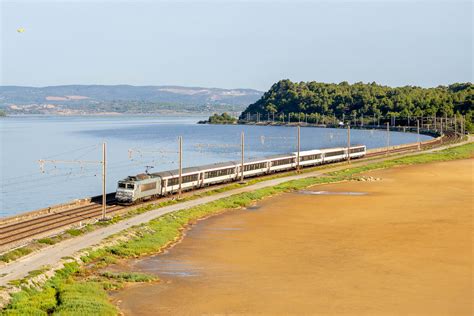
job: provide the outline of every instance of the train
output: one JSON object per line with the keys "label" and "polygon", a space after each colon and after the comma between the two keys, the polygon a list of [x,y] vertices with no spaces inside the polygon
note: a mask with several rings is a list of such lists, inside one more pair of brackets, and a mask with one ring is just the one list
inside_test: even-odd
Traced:
{"label": "train", "polygon": [[[179,169],[154,173],[147,173],[130,176],[118,182],[115,199],[118,203],[128,205],[153,198],[166,196],[179,191]],[[181,174],[181,191],[192,190],[216,184],[237,181],[242,178],[242,163],[237,161],[226,162],[210,164],[202,166],[183,168]],[[259,158],[249,159],[243,163],[243,177],[246,178],[295,169],[298,167],[298,152],[287,153]],[[366,145],[358,145],[357,146],[301,151],[299,155],[299,164],[302,168],[352,159],[360,158],[366,155]]]}

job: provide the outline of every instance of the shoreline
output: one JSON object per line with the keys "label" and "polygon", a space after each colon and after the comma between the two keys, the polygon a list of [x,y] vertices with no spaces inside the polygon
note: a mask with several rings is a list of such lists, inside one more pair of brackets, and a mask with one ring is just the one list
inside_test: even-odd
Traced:
{"label": "shoreline", "polygon": [[[268,126],[278,126],[295,127],[299,126],[302,127],[323,128],[346,129],[348,128],[344,125],[332,124],[316,124],[301,122],[294,122],[290,123],[282,122],[269,122],[265,121],[261,122],[245,122],[241,121],[233,125],[245,125]],[[417,128],[409,126],[390,126],[389,129],[392,132],[397,132],[410,133],[417,134]],[[380,130],[385,131],[387,130],[386,126],[378,125],[351,125],[351,129],[366,130]],[[433,137],[433,138],[442,136],[439,132],[420,128],[420,134],[421,134]]]}

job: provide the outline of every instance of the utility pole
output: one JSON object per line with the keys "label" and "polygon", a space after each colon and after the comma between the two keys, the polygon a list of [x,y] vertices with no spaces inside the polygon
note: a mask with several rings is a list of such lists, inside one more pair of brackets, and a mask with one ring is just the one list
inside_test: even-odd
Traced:
{"label": "utility pole", "polygon": [[297,172],[301,171],[300,170],[300,127],[298,124],[297,129]]}
{"label": "utility pole", "polygon": [[443,143],[443,136],[442,138],[443,134],[443,119],[441,116],[440,121],[440,129],[441,143]]}
{"label": "utility pole", "polygon": [[348,162],[350,165],[350,149],[351,145],[350,140],[350,121],[349,124],[347,126],[347,146]]}
{"label": "utility pole", "polygon": [[245,138],[244,133],[243,131],[241,134],[241,176],[240,183],[243,184],[244,182],[244,136]]}
{"label": "utility pole", "polygon": [[456,115],[454,115],[454,125],[455,137],[457,137],[457,124]]}
{"label": "utility pole", "polygon": [[290,124],[290,120],[291,114],[290,112],[288,115],[288,124]]}
{"label": "utility pole", "polygon": [[105,141],[102,145],[102,162],[101,160],[102,166],[102,215],[102,220],[106,220],[106,144]]}
{"label": "utility pole", "polygon": [[417,120],[417,134],[418,150],[422,149],[421,148],[420,139],[420,129],[419,120]]}
{"label": "utility pole", "polygon": [[182,136],[180,136],[178,137],[179,147],[179,176],[178,195],[178,199],[181,199],[182,189]]}
{"label": "utility pole", "polygon": [[363,119],[364,117],[362,113],[361,118],[361,127],[363,127],[364,123]]}
{"label": "utility pole", "polygon": [[387,147],[386,154],[387,156],[389,152],[390,140],[390,124],[388,121],[386,124],[387,132],[386,137],[387,143]]}

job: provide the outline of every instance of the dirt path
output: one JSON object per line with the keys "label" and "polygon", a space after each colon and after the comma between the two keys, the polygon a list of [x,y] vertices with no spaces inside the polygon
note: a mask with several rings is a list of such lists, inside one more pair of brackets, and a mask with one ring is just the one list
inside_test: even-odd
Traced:
{"label": "dirt path", "polygon": [[473,187],[474,159],[460,161],[401,167],[370,172],[366,174],[382,180],[370,182],[350,182],[317,186],[309,191],[284,194],[264,201],[253,208],[231,212],[200,222],[190,230],[184,240],[166,253],[131,262],[130,270],[158,274],[162,283],[133,286],[114,295],[114,300],[127,315],[472,315],[473,289],[472,279]]}
{"label": "dirt path", "polygon": [[[29,271],[38,269],[45,265],[53,265],[59,261],[62,257],[70,256],[80,250],[100,243],[104,238],[117,233],[131,226],[147,222],[157,217],[167,213],[199,205],[203,204],[236,194],[243,192],[249,192],[261,188],[273,186],[287,181],[309,177],[320,176],[322,172],[329,172],[347,168],[347,164],[339,167],[330,168],[319,171],[265,181],[253,185],[230,191],[221,193],[166,207],[144,213],[110,226],[102,228],[78,237],[70,239],[49,247],[43,249],[39,252],[29,255],[9,264],[0,267],[0,286],[6,285],[9,281],[25,277]],[[393,158],[388,157],[367,161],[352,161],[351,166],[355,166],[364,165],[379,161],[382,161]],[[418,153],[413,153],[404,155],[404,156],[416,154]],[[468,142],[473,141],[470,138]],[[441,147],[436,150],[441,150]]]}

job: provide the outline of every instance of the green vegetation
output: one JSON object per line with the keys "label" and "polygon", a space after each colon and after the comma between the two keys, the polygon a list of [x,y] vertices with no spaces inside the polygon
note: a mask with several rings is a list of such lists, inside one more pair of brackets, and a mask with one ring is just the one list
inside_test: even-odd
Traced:
{"label": "green vegetation", "polygon": [[83,269],[75,262],[66,264],[64,268],[56,272],[55,276],[46,282],[40,290],[24,286],[20,292],[13,294],[11,303],[2,313],[2,315],[102,315],[114,315],[118,312],[107,300],[106,290],[120,288],[122,282],[149,282],[156,279],[146,275],[134,273],[99,273],[97,277],[90,277],[94,272],[94,268],[102,267],[121,258],[137,257],[158,252],[178,239],[185,227],[201,218],[220,213],[227,209],[233,209],[247,206],[266,197],[280,193],[301,189],[314,185],[353,179],[355,175],[371,170],[410,164],[416,164],[470,158],[474,156],[474,145],[473,143],[437,152],[427,153],[388,160],[357,167],[349,167],[343,170],[329,173],[324,177],[313,177],[285,182],[275,186],[235,195],[205,204],[161,216],[147,223],[133,227],[119,234],[121,236],[132,236],[127,240],[121,241],[114,245],[90,251],[88,255],[81,258],[87,265],[87,269]]}
{"label": "green vegetation", "polygon": [[84,231],[80,229],[70,229],[66,231],[66,233],[72,236],[78,236],[84,233]]}
{"label": "green vegetation", "polygon": [[[121,288],[125,282],[148,282],[157,281],[156,277],[140,273],[102,273],[96,278],[90,278],[88,269],[81,268],[77,262],[65,263],[64,268],[57,271],[54,277],[49,280],[39,289],[32,287],[23,286],[20,292],[12,294],[12,299],[8,307],[0,313],[3,315],[90,315],[117,315],[117,309],[109,302],[106,291]],[[32,276],[38,275],[44,270],[37,270]],[[19,286],[23,283],[17,282]]]}
{"label": "green vegetation", "polygon": [[10,251],[1,255],[0,256],[0,261],[7,262],[13,261],[20,257],[22,257],[29,254],[34,250],[29,247],[22,247]]}
{"label": "green vegetation", "polygon": [[109,302],[106,291],[100,282],[86,282],[78,280],[82,272],[80,266],[75,262],[65,264],[64,268],[57,271],[54,277],[49,280],[39,289],[32,287],[23,286],[20,292],[12,294],[12,299],[8,307],[2,311],[1,315],[104,315],[116,315],[118,310]]}
{"label": "green vegetation", "polygon": [[109,279],[114,279],[129,282],[149,282],[158,280],[158,278],[147,274],[131,272],[125,272],[117,273],[105,272],[100,275],[102,276]]}
{"label": "green vegetation", "polygon": [[43,244],[52,245],[56,243],[56,241],[54,239],[50,238],[42,238],[37,240],[38,243]]}
{"label": "green vegetation", "polygon": [[213,115],[209,117],[208,121],[200,122],[199,123],[219,124],[235,124],[237,121],[238,120],[234,117],[233,117],[227,113],[226,113],[219,114],[213,114]]}
{"label": "green vegetation", "polygon": [[5,111],[1,109],[0,110],[0,117],[5,117],[6,115]]}
{"label": "green vegetation", "polygon": [[393,117],[398,118],[443,116],[466,115],[466,129],[474,132],[474,109],[473,104],[474,96],[472,83],[457,83],[447,86],[439,86],[435,88],[424,88],[409,86],[393,88],[372,83],[368,84],[360,83],[350,84],[343,82],[336,84],[332,84],[313,82],[306,82],[294,83],[289,80],[281,80],[273,85],[258,101],[251,105],[241,114],[240,118],[245,119],[247,114],[260,113],[262,118],[266,118],[268,114],[274,114],[277,120],[291,115],[292,120],[304,120],[305,113],[309,123],[333,123],[335,115],[339,120],[344,116],[348,119],[354,120],[355,116],[359,121],[363,115],[367,122],[374,117]]}

